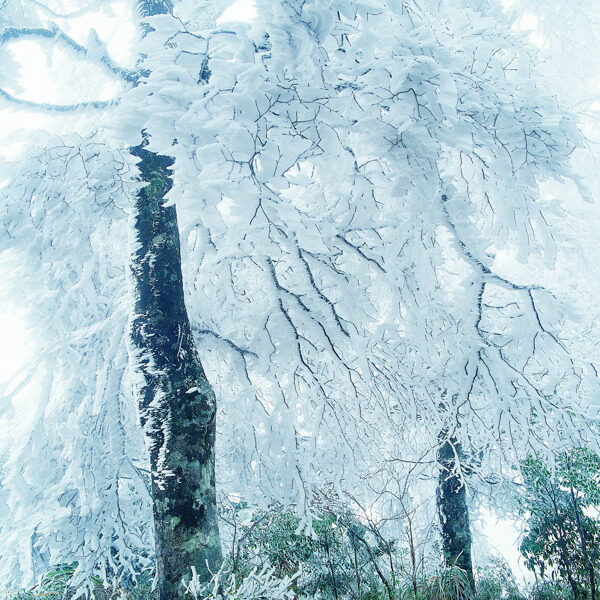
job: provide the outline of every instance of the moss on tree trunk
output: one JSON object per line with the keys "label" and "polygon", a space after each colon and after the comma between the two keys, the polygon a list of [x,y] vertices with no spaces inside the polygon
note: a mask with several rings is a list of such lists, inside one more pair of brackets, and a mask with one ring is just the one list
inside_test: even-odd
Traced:
{"label": "moss on tree trunk", "polygon": [[142,180],[148,184],[137,194],[132,231],[136,239],[132,240],[131,272],[135,294],[134,311],[131,320],[131,346],[136,366],[138,406],[150,456],[157,567],[161,600],[170,600],[179,596],[182,577],[189,576],[192,564],[205,580],[221,565],[221,552],[217,520],[214,455],[216,410],[215,396],[207,380],[196,350],[184,301],[178,225],[175,208],[163,206],[165,195],[171,187],[170,169],[173,159],[144,150],[143,145],[132,149],[132,153],[142,159],[139,164]]}
{"label": "moss on tree trunk", "polygon": [[465,483],[457,471],[457,457],[461,457],[461,450],[460,445],[454,437],[443,442],[438,450],[437,460],[440,467],[437,490],[437,507],[441,532],[443,552],[446,566],[457,566],[465,571],[473,588],[474,582],[471,552],[472,539],[470,525]]}

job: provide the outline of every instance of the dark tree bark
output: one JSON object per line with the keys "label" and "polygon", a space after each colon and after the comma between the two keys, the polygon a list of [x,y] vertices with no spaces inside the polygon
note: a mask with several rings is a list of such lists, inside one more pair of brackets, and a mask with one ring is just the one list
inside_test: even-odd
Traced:
{"label": "dark tree bark", "polygon": [[189,575],[192,564],[206,581],[221,564],[221,552],[217,519],[214,452],[216,412],[215,396],[207,380],[197,353],[184,301],[180,254],[180,243],[175,207],[163,207],[164,197],[172,185],[169,175],[173,159],[149,152],[141,146],[131,150],[140,159],[139,167],[142,179],[147,184],[137,195],[132,231],[134,236],[131,269],[135,295],[134,313],[131,319],[131,346],[139,379],[137,389],[139,412],[150,456],[152,493],[158,575],[161,600],[170,600],[178,596],[182,578]]}
{"label": "dark tree bark", "polygon": [[[170,171],[174,159],[145,150],[148,136],[144,133],[143,144],[130,150],[139,160],[140,179],[146,184],[137,194],[133,216],[130,265],[135,301],[130,324],[131,350],[135,367],[136,391],[141,424],[144,430],[151,466],[151,483],[158,581],[160,600],[172,600],[182,595],[181,579],[191,576],[191,566],[195,567],[202,580],[207,581],[220,566],[222,561],[217,515],[215,481],[215,442],[216,402],[197,353],[184,300],[178,224],[175,207],[164,207],[165,196],[172,186]],[[143,17],[170,12],[169,0],[142,0],[139,5]]]}
{"label": "dark tree bark", "polygon": [[474,588],[474,580],[471,553],[472,538],[471,533],[465,483],[457,472],[457,457],[461,457],[461,450],[459,442],[454,438],[442,442],[437,454],[437,461],[440,467],[437,491],[437,507],[441,531],[443,551],[446,567],[456,566],[465,571],[473,588]]}

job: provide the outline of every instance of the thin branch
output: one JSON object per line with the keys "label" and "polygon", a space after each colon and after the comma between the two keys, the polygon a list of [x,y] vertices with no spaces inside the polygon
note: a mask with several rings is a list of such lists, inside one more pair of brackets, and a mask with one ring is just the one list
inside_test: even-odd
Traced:
{"label": "thin branch", "polygon": [[[0,46],[10,42],[32,37],[52,40],[63,44],[77,53],[90,60],[90,54],[89,50],[80,44],[56,26],[49,28],[8,28],[4,30],[0,36]],[[125,81],[135,83],[140,75],[134,71],[130,71],[121,67],[116,63],[105,53],[99,57],[100,64],[107,68],[111,73],[120,77]]]}
{"label": "thin branch", "polygon": [[46,103],[40,103],[28,100],[17,98],[0,87],[0,97],[14,104],[32,109],[55,112],[71,112],[87,108],[100,109],[104,109],[110,106],[118,104],[117,100],[101,101],[87,101],[74,104],[65,105]]}

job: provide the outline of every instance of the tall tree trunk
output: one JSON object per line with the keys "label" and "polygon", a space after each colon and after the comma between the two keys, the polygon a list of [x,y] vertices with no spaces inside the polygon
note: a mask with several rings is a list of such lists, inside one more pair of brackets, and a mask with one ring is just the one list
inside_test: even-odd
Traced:
{"label": "tall tree trunk", "polygon": [[[181,579],[189,576],[193,565],[203,581],[207,581],[220,566],[222,559],[217,516],[215,478],[215,445],[216,401],[198,357],[184,300],[178,225],[175,207],[164,207],[165,195],[171,188],[170,168],[174,162],[172,158],[146,151],[147,135],[142,144],[130,152],[141,159],[138,165],[144,186],[137,194],[132,221],[130,267],[135,299],[130,324],[131,352],[136,371],[136,391],[141,424],[144,430],[151,466],[151,482],[157,570],[160,600],[172,600],[182,594]],[[168,13],[171,9],[169,0],[141,0],[139,4],[142,17]]]}
{"label": "tall tree trunk", "polygon": [[444,557],[446,566],[457,566],[465,571],[469,579],[470,584],[474,589],[474,580],[471,553],[472,538],[471,534],[465,484],[457,472],[457,459],[461,454],[460,444],[454,437],[442,443],[437,453],[437,461],[440,467],[437,491],[437,507],[441,531]]}
{"label": "tall tree trunk", "polygon": [[174,160],[148,151],[141,146],[131,152],[142,159],[139,164],[142,180],[148,184],[138,193],[133,220],[131,270],[135,294],[134,312],[131,318],[131,348],[138,376],[137,394],[141,423],[146,435],[152,473],[151,482],[160,600],[171,600],[179,594],[182,577],[189,575],[192,564],[206,581],[221,564],[221,552],[217,518],[215,483],[215,439],[216,401],[198,357],[184,301],[180,254],[180,243],[175,207],[163,207],[164,197],[172,185],[168,171]]}

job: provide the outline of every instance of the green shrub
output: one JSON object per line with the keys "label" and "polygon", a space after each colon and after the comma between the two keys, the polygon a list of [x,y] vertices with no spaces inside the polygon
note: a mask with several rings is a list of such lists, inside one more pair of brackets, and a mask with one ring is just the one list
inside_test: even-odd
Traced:
{"label": "green shrub", "polygon": [[[600,455],[586,448],[573,448],[556,456],[556,462],[553,468],[539,457],[531,456],[521,464],[524,484],[520,501],[522,514],[526,517],[526,531],[520,548],[529,569],[543,579],[548,576],[570,586],[572,597],[579,599],[598,596],[598,565],[600,561],[600,521],[595,514],[600,503]],[[552,592],[562,589],[556,586]],[[539,593],[547,593],[541,589]]]}
{"label": "green shrub", "polygon": [[477,600],[525,600],[525,596],[520,592],[514,578],[513,572],[504,560],[493,560],[483,569],[479,569],[477,573],[476,588],[476,592]]}
{"label": "green shrub", "polygon": [[422,590],[422,596],[423,600],[475,600],[474,591],[468,574],[463,570],[457,567],[451,567],[442,570],[428,578]]}
{"label": "green shrub", "polygon": [[[48,570],[42,577],[40,583],[27,590],[6,590],[0,593],[0,600],[69,600],[75,596],[77,590],[70,584],[76,569],[76,564],[58,565]],[[105,587],[99,577],[92,577],[88,583],[88,590],[95,600],[116,600],[117,598],[127,600],[157,600],[157,595],[152,592],[150,578],[140,575],[136,584],[125,587],[115,588]]]}
{"label": "green shrub", "polygon": [[[376,600],[384,597],[388,600],[393,590],[393,582],[384,558],[392,550],[373,536],[372,532],[347,511],[340,511],[339,515],[325,509],[315,510],[310,533],[304,530],[298,516],[292,511],[280,507],[267,511],[255,510],[237,533],[227,565],[233,571],[245,577],[253,568],[267,564],[273,567],[275,576],[281,578],[302,572],[294,582],[294,590],[299,596],[337,600],[350,597],[354,600]],[[248,506],[240,504],[239,510],[246,510]]]}
{"label": "green shrub", "polygon": [[554,581],[542,580],[533,587],[529,595],[529,600],[572,600],[572,591],[569,586],[559,581]]}

